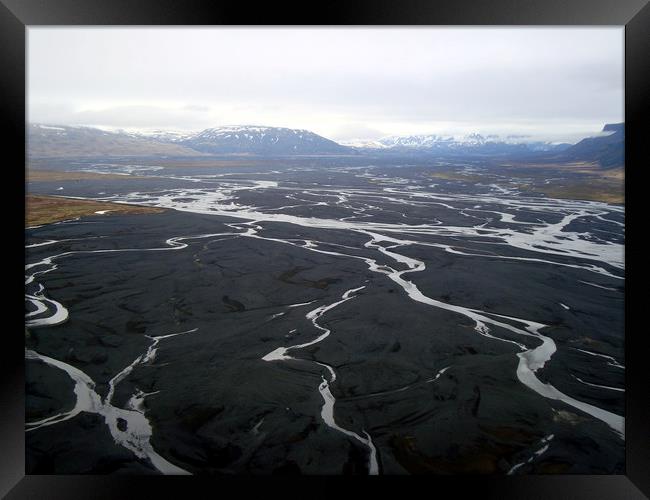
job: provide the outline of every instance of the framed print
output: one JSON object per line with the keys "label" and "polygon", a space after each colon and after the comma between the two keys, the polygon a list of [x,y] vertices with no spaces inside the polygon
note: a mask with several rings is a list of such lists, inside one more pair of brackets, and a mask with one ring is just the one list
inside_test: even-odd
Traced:
{"label": "framed print", "polygon": [[[17,158],[6,163],[8,207],[24,207],[23,220],[8,210],[10,248],[22,232],[24,323],[8,329],[3,354],[1,493],[9,498],[118,498],[157,493],[173,498],[197,487],[297,491],[324,496],[349,487],[396,493],[415,485],[440,492],[496,498],[646,498],[650,491],[647,391],[640,292],[628,292],[629,280],[641,285],[626,229],[632,204],[632,247],[643,245],[637,233],[643,217],[633,186],[643,186],[644,143],[641,127],[647,105],[650,8],[643,0],[548,2],[334,2],[308,14],[296,7],[268,5],[256,9],[204,2],[51,2],[3,0],[0,6],[6,148]],[[11,265],[6,280],[13,291],[18,266]]]}

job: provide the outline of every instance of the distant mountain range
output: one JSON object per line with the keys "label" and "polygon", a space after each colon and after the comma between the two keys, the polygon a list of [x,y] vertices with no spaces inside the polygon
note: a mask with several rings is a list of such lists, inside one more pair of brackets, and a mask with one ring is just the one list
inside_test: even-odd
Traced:
{"label": "distant mountain range", "polygon": [[554,143],[538,141],[523,141],[521,136],[511,136],[483,135],[476,133],[457,137],[452,136],[430,135],[394,136],[373,141],[358,143],[350,142],[349,146],[362,150],[374,149],[402,153],[421,153],[441,155],[473,154],[486,155],[495,155],[533,152],[562,151],[572,145],[565,143]]}
{"label": "distant mountain range", "polygon": [[412,156],[460,157],[464,156],[487,157],[512,157],[543,156],[571,161],[599,161],[603,167],[623,166],[624,157],[624,124],[606,124],[601,135],[585,139],[575,144],[526,141],[526,137],[471,134],[463,136],[421,135],[388,137],[375,141],[355,141],[339,144],[307,130],[260,126],[230,126],[211,128],[194,133],[160,130],[147,132],[105,131],[97,128],[34,124],[28,127],[28,150],[30,157],[156,156],[178,157],[220,155],[288,156],[306,155],[317,156],[327,155]]}
{"label": "distant mountain range", "polygon": [[570,160],[591,161],[598,161],[603,168],[611,168],[623,166],[625,161],[625,127],[623,122],[616,124],[606,124],[601,132],[608,134],[584,139],[564,151],[562,156]]}

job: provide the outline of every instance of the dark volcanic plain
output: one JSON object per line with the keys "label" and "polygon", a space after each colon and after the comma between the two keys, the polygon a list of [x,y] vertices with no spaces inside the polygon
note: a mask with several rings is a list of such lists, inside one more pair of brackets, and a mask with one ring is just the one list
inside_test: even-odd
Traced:
{"label": "dark volcanic plain", "polygon": [[[48,161],[30,167],[68,174],[34,177],[27,187],[29,194],[58,195],[171,208],[159,214],[97,214],[27,229],[26,344],[26,361],[27,474],[181,473],[204,474],[508,474],[547,473],[624,474],[624,439],[612,417],[624,417],[623,280],[624,207],[592,201],[555,200],[521,187],[521,177],[508,177],[504,167],[481,173],[477,165],[373,164],[361,159],[314,159],[237,167],[147,162],[128,160]],[[521,355],[547,355],[551,343],[555,348],[543,363],[526,365],[535,379],[574,401],[542,394],[528,383]],[[557,176],[557,170],[536,169],[537,183]],[[328,390],[335,425],[327,418]],[[98,397],[87,401],[78,395],[91,391]]]}

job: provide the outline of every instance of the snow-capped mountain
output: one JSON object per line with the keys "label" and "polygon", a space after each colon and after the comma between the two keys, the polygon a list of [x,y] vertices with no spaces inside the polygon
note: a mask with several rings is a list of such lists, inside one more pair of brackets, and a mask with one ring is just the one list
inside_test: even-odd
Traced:
{"label": "snow-capped mountain", "polygon": [[151,130],[142,130],[135,132],[123,131],[130,135],[136,137],[148,138],[163,142],[172,142],[177,143],[190,137],[196,132],[192,132],[177,130],[149,129]]}
{"label": "snow-capped mountain", "polygon": [[398,152],[414,152],[448,154],[470,153],[475,154],[500,154],[551,151],[557,151],[567,148],[570,144],[561,144],[539,141],[526,141],[525,137],[513,135],[503,137],[496,135],[484,135],[475,133],[456,137],[454,136],[433,134],[425,135],[397,136],[387,137],[377,141],[386,148]]}
{"label": "snow-capped mountain", "polygon": [[589,157],[590,150],[605,144],[612,159],[604,162],[619,164],[620,151],[622,147],[623,124],[607,125],[601,136],[583,141],[575,145],[540,141],[521,135],[484,135],[476,133],[458,136],[437,134],[386,137],[378,140],[354,140],[338,143],[307,130],[264,126],[224,126],[205,129],[197,132],[155,129],[134,131],[124,130],[109,130],[96,127],[31,124],[28,130],[29,154],[33,156],[157,156],[254,155],[259,156],[326,155],[419,156],[537,156],[545,154],[557,155],[566,151],[571,158],[589,158],[603,152],[605,145]]}
{"label": "snow-capped mountain", "polygon": [[337,154],[351,153],[351,149],[304,129],[293,129],[278,127],[252,126],[224,126],[222,127],[210,128],[178,140],[177,143],[204,153],[219,154],[260,154],[283,155]]}
{"label": "snow-capped mountain", "polygon": [[113,156],[128,155],[145,156],[149,155],[174,156],[246,154],[267,156],[304,155],[354,154],[355,150],[339,144],[307,130],[259,126],[230,126],[211,128],[196,132],[152,129],[135,131],[102,127],[68,126],[33,124],[29,128],[29,153],[33,156]]}
{"label": "snow-capped mountain", "polygon": [[132,134],[121,131],[113,131],[96,127],[30,124],[27,131],[28,154],[33,157],[71,157],[116,156],[199,156],[202,154],[180,144]]}
{"label": "snow-capped mountain", "polygon": [[377,140],[352,139],[353,140],[339,141],[339,144],[349,147],[363,149],[385,149],[390,147]]}
{"label": "snow-capped mountain", "polygon": [[392,136],[380,139],[378,142],[388,148],[404,148],[425,149],[437,147],[439,145],[447,145],[454,141],[453,137],[445,137],[437,135],[413,135],[409,136]]}

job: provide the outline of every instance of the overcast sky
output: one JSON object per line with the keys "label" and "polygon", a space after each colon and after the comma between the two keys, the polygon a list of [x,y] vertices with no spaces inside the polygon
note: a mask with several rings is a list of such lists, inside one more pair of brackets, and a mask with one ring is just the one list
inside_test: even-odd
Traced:
{"label": "overcast sky", "polygon": [[605,123],[624,121],[623,82],[624,42],[622,27],[552,28],[199,28],[64,28],[28,27],[28,120],[33,123],[88,125],[134,129],[198,130],[221,125],[247,124],[309,129],[334,140],[375,139],[389,135],[429,133],[463,134],[471,132],[528,135],[542,139],[575,141],[600,130]]}

